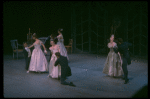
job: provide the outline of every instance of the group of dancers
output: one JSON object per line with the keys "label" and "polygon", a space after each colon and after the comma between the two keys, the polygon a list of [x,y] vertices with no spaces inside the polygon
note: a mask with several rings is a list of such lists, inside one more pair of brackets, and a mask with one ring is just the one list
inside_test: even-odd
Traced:
{"label": "group of dancers", "polygon": [[[49,35],[50,41],[51,48],[50,46],[49,49],[51,52],[51,56],[49,64],[49,66],[47,60],[44,54],[45,52],[47,54],[46,48],[42,41],[39,40],[35,32],[33,35],[33,38],[35,41],[32,45],[28,47],[27,43],[25,41],[24,46],[24,52],[26,63],[26,69],[28,74],[30,71],[41,72],[49,72],[48,77],[60,79],[61,80],[61,84],[75,86],[72,82],[69,83],[65,81],[69,75],[70,77],[71,75],[71,70],[69,66],[68,67],[68,63],[69,57],[68,59],[67,51],[64,45],[64,41],[62,33],[63,29],[59,28],[61,29],[58,29],[58,33],[59,35],[52,34],[50,37]],[[131,64],[131,60],[128,51],[128,46],[131,46],[131,44],[123,41],[121,38],[118,38],[118,43],[114,42],[114,35],[111,35],[110,40],[110,41],[108,44],[108,48],[110,48],[110,52],[108,54],[105,65],[103,71],[103,73],[107,74],[107,75],[115,77],[119,77],[124,75],[125,84],[127,84],[129,82],[128,75],[127,65]],[[32,56],[31,53],[30,48],[33,47],[34,45],[34,48],[32,52]],[[41,48],[41,44],[42,45],[44,49],[44,53],[43,52]]]}
{"label": "group of dancers", "polygon": [[[69,66],[68,67],[68,63],[69,57],[68,59],[67,51],[64,45],[64,41],[62,33],[63,29],[58,29],[58,33],[59,35],[57,36],[53,34],[49,37],[50,39],[50,43],[51,47],[49,47],[49,49],[51,52],[51,58],[49,64],[49,66],[47,60],[44,54],[46,53],[47,55],[47,51],[45,46],[41,40],[39,40],[36,33],[32,34],[34,35],[32,36],[35,41],[32,45],[28,47],[27,43],[25,42],[23,43],[24,47],[24,50],[23,50],[26,62],[26,67],[27,73],[32,72],[30,71],[39,72],[45,72],[49,71],[49,73],[48,77],[59,79],[61,80],[61,84],[75,86],[72,82],[69,83],[65,81],[69,75],[70,77],[71,75],[71,70]],[[30,47],[31,48],[34,47],[34,48],[31,55]],[[41,46],[42,45],[44,49],[44,53],[42,51]]]}

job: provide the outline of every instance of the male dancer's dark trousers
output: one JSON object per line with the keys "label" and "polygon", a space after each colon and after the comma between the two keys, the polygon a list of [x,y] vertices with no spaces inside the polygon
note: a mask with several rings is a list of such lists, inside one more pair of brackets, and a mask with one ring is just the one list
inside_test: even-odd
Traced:
{"label": "male dancer's dark trousers", "polygon": [[31,57],[25,57],[26,66],[25,69],[28,70],[29,69],[29,65]]}
{"label": "male dancer's dark trousers", "polygon": [[62,78],[60,78],[61,84],[66,85],[68,85],[71,84],[65,81],[66,80],[66,76],[65,78],[60,77]]}
{"label": "male dancer's dark trousers", "polygon": [[122,67],[124,74],[124,76],[125,82],[128,78],[128,74],[127,63],[127,59],[123,57],[123,62]]}

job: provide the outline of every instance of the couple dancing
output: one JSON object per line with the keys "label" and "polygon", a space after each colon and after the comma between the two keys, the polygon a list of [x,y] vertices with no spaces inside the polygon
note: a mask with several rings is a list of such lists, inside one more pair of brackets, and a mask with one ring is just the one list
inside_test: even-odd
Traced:
{"label": "couple dancing", "polygon": [[110,43],[108,43],[108,48],[110,48],[110,52],[108,54],[105,64],[103,71],[103,73],[104,73],[110,76],[117,77],[121,77],[124,73],[124,78],[123,78],[125,81],[124,85],[125,84],[127,84],[129,80],[128,78],[128,74],[127,65],[130,65],[131,63],[131,61],[128,50],[128,46],[131,46],[132,44],[127,42],[123,42],[122,38],[118,38],[118,45],[117,47],[117,43],[114,42],[114,35],[111,35],[110,39]]}
{"label": "couple dancing", "polygon": [[59,45],[56,45],[56,43],[57,39],[55,39],[51,41],[52,48],[51,46],[50,49],[52,51],[52,55],[49,66],[49,73],[48,77],[55,78],[60,78],[61,84],[66,85],[72,86],[74,87],[76,86],[72,83],[74,82],[66,82],[67,77],[72,75],[71,72],[71,70],[69,66],[68,65],[68,61],[67,57],[63,56],[60,54],[60,50]]}
{"label": "couple dancing", "polygon": [[63,56],[67,58],[67,60],[69,60],[66,49],[64,45],[64,41],[62,33],[63,29],[58,29],[58,31],[59,35],[57,36],[56,37],[53,33],[50,37],[50,41],[51,47],[49,49],[51,52],[51,57],[49,65],[49,73],[48,77],[54,78],[58,78],[58,80],[61,76],[61,65],[59,64],[55,67],[54,65],[57,59],[57,55],[56,57],[55,53],[59,52],[61,56]]}

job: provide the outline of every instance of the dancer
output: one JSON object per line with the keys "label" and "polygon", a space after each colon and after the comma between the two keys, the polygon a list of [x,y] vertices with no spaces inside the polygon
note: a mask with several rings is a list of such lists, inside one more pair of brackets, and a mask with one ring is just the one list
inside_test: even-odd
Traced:
{"label": "dancer", "polygon": [[110,43],[108,43],[108,48],[110,48],[110,52],[108,54],[105,64],[103,71],[103,73],[107,74],[107,75],[115,77],[119,77],[123,75],[122,64],[121,66],[122,62],[120,56],[120,54],[114,52],[113,48],[117,48],[117,44],[113,41],[114,39],[114,35],[111,35],[110,39]]}
{"label": "dancer", "polygon": [[64,41],[62,33],[63,29],[58,29],[58,34],[60,35],[57,36],[58,40],[58,43],[57,43],[60,47],[60,54],[63,56],[67,57],[68,61],[69,59],[67,53],[67,51],[64,45]]}
{"label": "dancer", "polygon": [[56,36],[57,38],[57,34],[52,33],[52,34],[48,36],[45,42],[45,47],[48,48],[49,48],[50,45],[51,47],[50,42],[50,41],[54,39]]}
{"label": "dancer", "polygon": [[29,71],[41,72],[45,72],[48,71],[48,64],[45,56],[43,52],[42,51],[40,46],[42,45],[44,49],[44,51],[47,55],[47,53],[46,49],[43,43],[41,43],[43,42],[38,39],[36,34],[34,32],[33,37],[33,39],[36,41],[33,43],[34,44],[27,48],[30,48],[34,46],[34,47],[31,58],[29,69]]}
{"label": "dancer", "polygon": [[128,76],[128,72],[127,65],[130,65],[131,63],[130,54],[129,56],[128,47],[131,46],[132,46],[132,44],[127,42],[123,42],[123,39],[122,38],[118,38],[118,42],[119,44],[118,48],[114,48],[114,50],[117,54],[119,51],[122,55],[122,58],[123,62],[122,66],[124,74],[124,78],[125,82],[124,84],[127,84],[129,81]]}
{"label": "dancer", "polygon": [[52,33],[50,37],[51,40],[54,40],[57,36],[57,34],[53,33]]}
{"label": "dancer", "polygon": [[26,42],[23,43],[24,46],[23,51],[25,59],[26,65],[25,69],[26,69],[28,73],[29,71],[28,70],[31,57],[31,52],[29,48],[28,50],[28,46]]}
{"label": "dancer", "polygon": [[76,86],[72,83],[74,82],[70,82],[70,83],[65,81],[67,77],[72,75],[71,72],[71,70],[69,66],[68,67],[68,62],[67,57],[61,56],[59,52],[56,52],[55,54],[57,58],[56,62],[55,62],[54,66],[57,66],[59,63],[61,66],[61,84],[65,85],[74,86],[74,87]]}
{"label": "dancer", "polygon": [[[46,40],[45,43],[45,45],[46,49],[50,49],[48,48],[52,45],[50,45],[50,41],[54,39],[56,36],[57,38],[57,34],[56,34],[52,33],[54,34],[49,35]],[[50,56],[48,60],[49,61],[50,61],[52,54],[50,51]]]}
{"label": "dancer", "polygon": [[50,42],[51,45],[53,45],[49,48],[52,54],[49,65],[49,73],[48,77],[56,78],[59,79],[61,75],[61,69],[60,65],[57,65],[55,68],[54,64],[57,59],[56,55],[55,54],[56,52],[60,52],[59,44],[58,46],[57,44],[58,40],[56,37],[55,39]]}

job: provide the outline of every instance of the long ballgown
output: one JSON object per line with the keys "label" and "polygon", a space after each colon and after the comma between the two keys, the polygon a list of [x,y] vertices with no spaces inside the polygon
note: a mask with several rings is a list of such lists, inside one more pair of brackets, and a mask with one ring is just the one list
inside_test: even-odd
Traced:
{"label": "long ballgown", "polygon": [[33,46],[34,44],[34,48],[32,52],[31,59],[29,67],[29,71],[43,72],[48,71],[48,65],[47,60],[42,50],[41,49],[41,45],[42,41],[41,40],[39,44],[34,43]]}
{"label": "long ballgown", "polygon": [[[108,44],[108,48],[110,48],[110,52],[109,52],[106,60],[105,65],[103,69],[103,73],[108,74],[106,75],[117,77],[121,77],[123,74],[122,66],[122,62],[121,57],[119,53],[118,54],[114,52],[113,47],[109,42]],[[117,47],[117,44],[115,43],[114,47]]]}
{"label": "long ballgown", "polygon": [[[69,59],[67,53],[67,51],[63,43],[64,39],[63,40],[63,35],[61,34],[57,36],[58,40],[57,45],[61,46],[60,47],[60,54],[63,56],[67,57],[68,61]],[[62,38],[62,39],[61,40],[61,38]]]}
{"label": "long ballgown", "polygon": [[57,52],[59,52],[58,48],[59,50],[59,45],[54,45],[58,47],[54,48],[50,47],[49,49],[51,50],[52,54],[49,65],[49,75],[47,76],[51,76],[53,78],[57,78],[61,76],[61,66],[60,65],[54,66],[55,62],[57,59],[56,55],[54,54]]}

